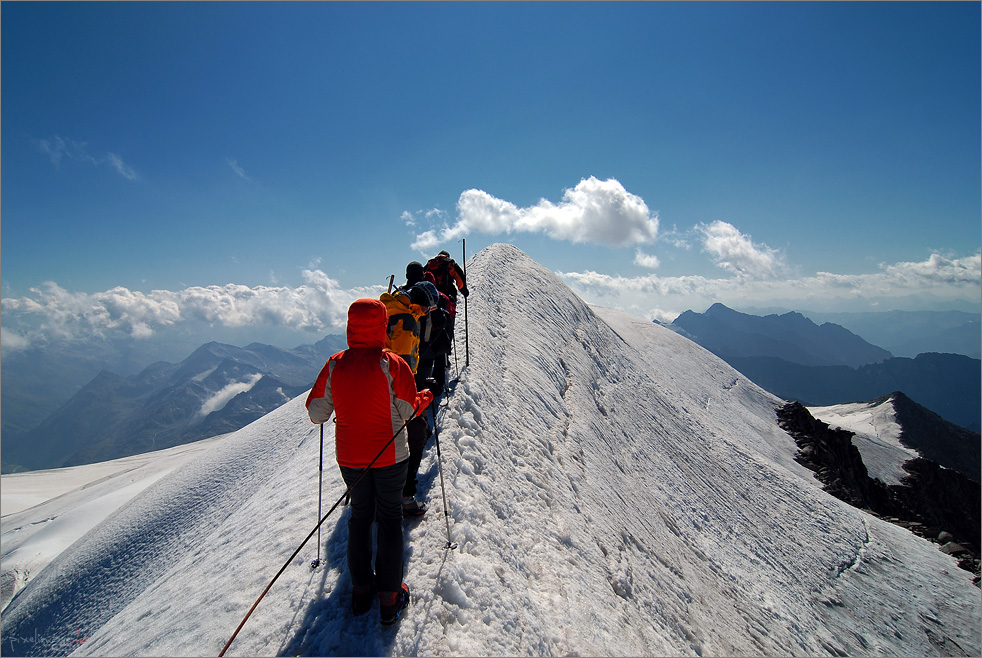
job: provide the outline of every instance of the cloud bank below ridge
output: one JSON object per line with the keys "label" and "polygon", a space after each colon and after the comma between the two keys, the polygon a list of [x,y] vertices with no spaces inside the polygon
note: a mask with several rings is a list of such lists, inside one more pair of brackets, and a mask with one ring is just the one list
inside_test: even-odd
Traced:
{"label": "cloud bank below ridge", "polygon": [[[759,262],[752,256],[739,265],[730,260],[723,269],[738,272],[740,276],[717,278],[696,275],[667,277],[654,274],[636,277],[613,276],[592,271],[557,273],[578,293],[592,302],[626,308],[661,321],[671,321],[683,310],[706,308],[716,301],[732,304],[734,300],[743,305],[784,306],[790,308],[821,310],[826,307],[844,310],[851,303],[861,304],[868,310],[879,308],[891,310],[913,300],[939,302],[951,302],[978,297],[982,287],[982,254],[954,259],[935,253],[924,261],[881,264],[879,272],[847,275],[821,272],[808,276],[792,276],[781,278],[771,275],[771,263],[765,260],[763,269],[755,270],[749,265]],[[773,265],[785,267],[779,258]]]}
{"label": "cloud bank below ridge", "polygon": [[234,284],[189,287],[178,291],[156,290],[146,293],[119,287],[93,294],[67,291],[52,281],[31,290],[31,296],[3,299],[0,304],[5,322],[2,341],[4,349],[22,349],[51,340],[70,340],[123,334],[135,338],[148,338],[161,330],[187,323],[197,322],[225,327],[279,327],[308,332],[317,335],[343,332],[348,305],[359,297],[378,296],[383,289],[379,286],[345,289],[321,270],[303,270],[304,284],[297,287],[277,286],[249,286]]}

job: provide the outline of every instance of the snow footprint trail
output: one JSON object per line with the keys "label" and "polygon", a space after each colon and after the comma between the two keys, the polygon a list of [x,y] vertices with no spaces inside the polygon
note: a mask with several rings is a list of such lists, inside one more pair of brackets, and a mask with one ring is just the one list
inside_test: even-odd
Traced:
{"label": "snow footprint trail", "polygon": [[[438,616],[443,598],[453,589],[444,583],[451,552],[445,549],[443,510],[439,487],[435,444],[432,440],[427,446],[418,476],[418,498],[429,501],[429,511],[424,518],[404,520],[405,578],[412,591],[412,603],[398,624],[391,627],[380,627],[377,603],[364,615],[356,617],[350,613],[351,584],[346,563],[349,507],[338,508],[342,513],[324,523],[332,528],[324,541],[325,560],[297,599],[303,601],[287,626],[292,629],[277,651],[277,655],[301,656],[316,655],[418,655],[427,629],[433,627],[442,628]],[[438,422],[443,422],[442,414],[453,397],[452,393],[441,400]],[[325,450],[325,462],[334,457]],[[326,434],[325,442],[333,445],[333,441]]]}
{"label": "snow footprint trail", "polygon": [[[420,646],[461,654],[502,654],[605,653],[602,634],[591,629],[600,626],[623,647],[624,615],[591,614],[577,618],[578,602],[595,596],[589,589],[616,594],[604,580],[604,568],[593,568],[599,551],[588,537],[582,537],[581,500],[570,483],[586,478],[577,437],[564,436],[563,428],[571,423],[567,395],[582,383],[572,382],[564,365],[553,359],[554,336],[526,332],[495,300],[476,292],[472,296],[485,319],[470,338],[476,357],[450,405],[443,436],[450,436],[458,454],[447,474],[453,491],[454,533],[461,546],[451,565],[454,574],[442,595],[447,619],[446,636]],[[541,324],[552,324],[547,318],[557,314],[571,323],[588,324],[594,322],[584,307],[559,299],[542,305]],[[656,646],[635,637],[631,646],[635,652],[658,653]],[[540,306],[538,297],[529,304],[529,312]],[[540,283],[534,280],[526,282],[533,291]],[[485,272],[490,284],[495,272]],[[507,260],[496,267],[508,269]]]}
{"label": "snow footprint trail", "polygon": [[351,583],[346,564],[347,530],[350,508],[344,508],[343,514],[337,518],[333,531],[324,545],[328,550],[324,563],[315,571],[320,584],[308,588],[302,598],[309,599],[303,617],[292,621],[288,627],[296,629],[276,653],[289,656],[358,656],[391,655],[397,628],[385,629],[379,626],[377,604],[366,614],[355,617],[350,612]]}

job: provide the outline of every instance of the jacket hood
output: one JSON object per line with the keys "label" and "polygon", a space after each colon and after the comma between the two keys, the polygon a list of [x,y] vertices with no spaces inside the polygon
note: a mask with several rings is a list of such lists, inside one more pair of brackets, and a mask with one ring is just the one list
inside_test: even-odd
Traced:
{"label": "jacket hood", "polygon": [[347,341],[349,347],[364,347],[383,348],[385,341],[388,322],[388,316],[385,305],[381,301],[373,299],[359,299],[352,303],[348,310]]}

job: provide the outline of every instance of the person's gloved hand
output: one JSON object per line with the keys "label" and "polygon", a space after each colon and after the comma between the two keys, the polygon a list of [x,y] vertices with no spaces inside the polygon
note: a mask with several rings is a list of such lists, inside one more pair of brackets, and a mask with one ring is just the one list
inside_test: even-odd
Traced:
{"label": "person's gloved hand", "polygon": [[468,297],[469,293],[469,291],[467,287],[465,285],[462,289],[461,287],[461,292],[465,298]]}
{"label": "person's gloved hand", "polygon": [[424,389],[419,392],[420,404],[418,415],[422,413],[430,404],[434,398],[433,393],[428,389]]}

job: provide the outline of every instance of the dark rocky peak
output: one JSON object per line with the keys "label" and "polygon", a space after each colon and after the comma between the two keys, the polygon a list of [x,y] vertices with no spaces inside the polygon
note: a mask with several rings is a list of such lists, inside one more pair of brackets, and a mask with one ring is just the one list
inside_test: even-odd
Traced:
{"label": "dark rocky peak", "polygon": [[813,417],[805,406],[794,401],[777,410],[779,424],[795,441],[799,448],[795,460],[813,471],[828,493],[855,506],[908,529],[918,535],[942,545],[942,549],[961,558],[958,566],[975,573],[975,582],[979,585],[982,492],[978,483],[955,471],[941,467],[928,459],[916,458],[904,464],[904,470],[909,473],[901,485],[888,486],[878,479],[870,478],[860,452],[852,442],[853,432],[831,428],[828,424]]}

